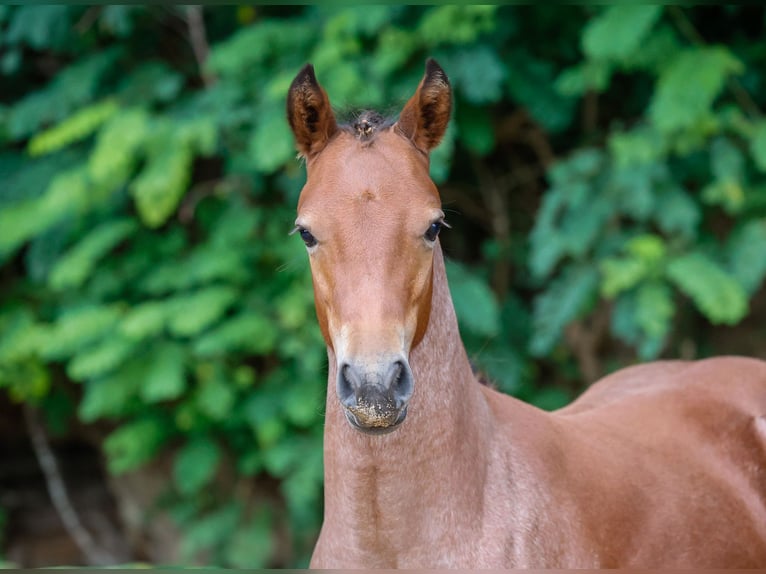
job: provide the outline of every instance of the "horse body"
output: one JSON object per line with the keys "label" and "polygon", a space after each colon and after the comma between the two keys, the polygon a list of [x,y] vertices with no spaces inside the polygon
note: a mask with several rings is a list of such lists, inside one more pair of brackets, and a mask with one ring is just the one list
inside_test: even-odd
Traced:
{"label": "horse body", "polygon": [[318,318],[328,346],[329,367],[325,433],[325,521],[310,565],[321,568],[648,567],[741,567],[766,565],[766,363],[754,359],[721,358],[695,362],[658,362],[622,370],[593,385],[580,399],[558,412],[547,413],[477,383],[461,342],[438,239],[441,217],[437,193],[428,176],[427,152],[438,143],[449,116],[449,86],[440,68],[429,62],[424,80],[394,126],[379,130],[342,131],[335,123],[326,96],[308,66],[295,79],[288,100],[288,114],[299,148],[307,160],[309,176],[299,203],[298,230],[309,248]]}

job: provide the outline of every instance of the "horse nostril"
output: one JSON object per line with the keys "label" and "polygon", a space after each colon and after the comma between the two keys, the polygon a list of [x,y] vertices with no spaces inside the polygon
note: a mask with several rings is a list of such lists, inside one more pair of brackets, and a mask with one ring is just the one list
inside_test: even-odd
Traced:
{"label": "horse nostril", "polygon": [[348,364],[343,364],[339,370],[337,384],[337,390],[339,398],[342,404],[348,407],[355,405],[356,401],[356,396],[355,389],[359,389],[359,380],[352,366]]}
{"label": "horse nostril", "polygon": [[389,372],[388,388],[393,391],[393,397],[398,409],[403,406],[410,400],[413,390],[413,379],[411,370],[408,364],[404,361],[396,361]]}

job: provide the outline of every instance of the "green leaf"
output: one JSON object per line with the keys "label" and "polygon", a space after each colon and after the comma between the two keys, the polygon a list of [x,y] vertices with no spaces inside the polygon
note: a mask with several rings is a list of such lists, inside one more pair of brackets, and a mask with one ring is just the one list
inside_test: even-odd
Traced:
{"label": "green leaf", "polygon": [[11,45],[23,43],[36,50],[42,51],[51,48],[61,48],[66,40],[70,23],[69,12],[70,8],[65,5],[21,5],[13,14],[4,38],[6,44]]}
{"label": "green leaf", "polygon": [[135,349],[135,342],[119,336],[111,336],[93,346],[77,353],[67,366],[67,373],[72,379],[81,381],[103,375],[114,369],[128,359]]}
{"label": "green leaf", "polygon": [[742,63],[732,55],[728,49],[720,46],[690,48],[675,55],[661,73],[649,110],[649,116],[656,128],[665,133],[694,127],[711,114],[714,101],[723,89],[726,80],[730,75],[740,73],[743,69]]}
{"label": "green leaf", "polygon": [[120,48],[112,48],[99,51],[94,54],[79,59],[74,63],[58,73],[55,77],[44,89],[33,91],[13,105],[10,111],[8,121],[8,134],[15,141],[24,139],[48,124],[62,121],[72,110],[82,107],[92,100],[100,86],[104,74],[113,68],[120,55]]}
{"label": "green leaf", "polygon": [[122,110],[108,121],[104,125],[98,134],[95,147],[88,160],[88,171],[91,178],[105,187],[114,189],[125,184],[139,158],[139,154],[152,132],[151,118],[147,112],[140,108],[127,108]]}
{"label": "green leaf", "polygon": [[25,242],[79,211],[85,211],[94,199],[92,191],[89,187],[86,171],[82,165],[61,172],[51,180],[42,196],[31,199],[23,200],[0,209],[0,255],[7,254],[18,248]]}
{"label": "green leaf", "polygon": [[679,235],[685,238],[693,238],[696,234],[698,225],[702,216],[699,204],[692,199],[683,189],[673,186],[661,186],[657,191],[654,213],[654,218],[662,231],[671,235]]}
{"label": "green leaf", "polygon": [[664,340],[670,330],[671,320],[675,311],[672,292],[666,283],[659,281],[651,281],[640,286],[637,292],[637,323],[648,339],[655,339]]}
{"label": "green leaf", "polygon": [[610,193],[614,193],[618,197],[611,199],[618,203],[617,211],[642,222],[646,221],[652,214],[656,205],[655,192],[657,180],[666,177],[664,168],[655,163],[646,163],[615,167],[610,174],[607,187]]}
{"label": "green leaf", "polygon": [[661,237],[651,234],[645,234],[634,237],[627,243],[626,248],[628,253],[638,258],[650,266],[656,268],[664,261],[667,253],[665,242]]}
{"label": "green leaf", "polygon": [[766,276],[766,220],[757,220],[748,222],[734,230],[726,242],[726,251],[728,262],[727,269],[749,295],[753,295],[761,286]]}
{"label": "green leaf", "polygon": [[486,282],[482,280],[462,265],[448,260],[446,266],[450,289],[456,313],[461,326],[475,334],[491,337],[497,334],[499,330],[499,307],[493,293]]}
{"label": "green leaf", "polygon": [[236,394],[231,385],[223,380],[213,379],[213,380],[201,382],[195,397],[195,402],[198,409],[212,419],[218,421],[223,421],[231,414],[231,410],[236,399]]}
{"label": "green leaf", "polygon": [[712,204],[720,204],[728,214],[737,214],[743,206],[745,201],[744,185],[745,158],[741,151],[729,140],[725,138],[716,138],[710,146],[711,166],[715,180],[707,185],[702,192],[702,197],[705,202]]}
{"label": "green leaf", "polygon": [[200,437],[189,440],[176,455],[173,470],[174,481],[181,494],[188,495],[196,493],[209,484],[217,472],[221,456],[221,451],[216,442],[208,437]]}
{"label": "green leaf", "polygon": [[632,258],[610,258],[602,261],[599,266],[600,271],[603,277],[601,284],[601,293],[608,298],[612,298],[622,292],[630,289],[639,283],[646,275],[648,270],[645,262],[641,260]]}
{"label": "green leaf", "polygon": [[629,166],[650,164],[664,158],[667,152],[667,139],[651,126],[640,126],[624,132],[616,131],[609,136],[608,145],[617,166],[623,168]]}
{"label": "green leaf", "polygon": [[181,199],[185,193],[190,180],[193,155],[189,146],[174,138],[168,138],[164,143],[161,149],[155,149],[150,156],[146,166],[130,186],[131,191],[135,199],[137,209],[143,223],[149,227],[155,228],[165,223],[170,216],[174,213]]}
{"label": "green leaf", "polygon": [[149,272],[140,282],[140,291],[155,295],[182,290],[206,284],[215,281],[221,281],[234,284],[239,283],[249,277],[245,267],[244,254],[241,248],[234,249],[224,243],[222,246],[212,245],[202,245],[186,257],[178,256],[178,260],[167,261],[162,265]]}
{"label": "green leaf", "polygon": [[156,418],[144,418],[121,426],[105,438],[103,445],[107,455],[107,463],[110,472],[118,475],[137,468],[152,459],[167,439],[169,435],[166,421]]}
{"label": "green leaf", "polygon": [[456,90],[471,104],[478,105],[496,102],[501,99],[507,74],[505,65],[496,52],[484,44],[478,44],[474,46],[464,48],[443,59],[445,68],[450,71],[450,79]]}
{"label": "green leaf", "polygon": [[145,301],[133,307],[126,312],[119,327],[121,333],[127,337],[136,340],[144,340],[161,333],[165,326],[168,317],[173,309],[173,305],[162,301]]}
{"label": "green leaf", "polygon": [[603,231],[608,219],[614,212],[616,208],[615,204],[602,194],[598,194],[589,204],[582,204],[571,208],[561,222],[559,231],[564,253],[580,258],[596,245],[598,239]]}
{"label": "green leaf", "polygon": [[566,197],[564,188],[553,187],[543,196],[542,203],[530,236],[531,250],[529,261],[530,269],[534,278],[543,279],[549,276],[565,253],[566,246],[562,240],[558,231],[558,216],[565,206]]}
{"label": "green leaf", "polygon": [[111,333],[122,315],[118,306],[105,306],[94,304],[89,304],[66,311],[52,326],[42,349],[43,357],[50,359],[62,359],[74,354],[83,348],[101,339]]}
{"label": "green leaf", "polygon": [[560,276],[551,283],[547,290],[537,296],[534,302],[533,321],[533,332],[530,344],[530,352],[536,356],[542,356],[551,351],[558,341],[565,327],[572,321],[578,318],[594,301],[598,291],[599,277],[597,272],[593,267],[572,265],[564,269]]}
{"label": "green leaf", "polygon": [[431,153],[430,160],[430,167],[429,169],[430,175],[434,182],[438,184],[445,182],[450,174],[455,147],[456,135],[456,123],[451,121],[448,125],[447,130],[439,146]]}
{"label": "green leaf", "polygon": [[651,282],[643,285],[638,289],[625,292],[618,296],[614,305],[611,320],[611,331],[621,340],[637,349],[638,355],[642,360],[655,360],[662,350],[671,325],[672,317],[675,311],[670,291],[663,282]]}
{"label": "green leaf", "polygon": [[645,5],[627,4],[608,7],[597,17],[589,22],[583,30],[582,39],[582,48],[587,57],[595,60],[602,59],[620,61],[639,49],[653,26],[661,16],[663,7],[659,5]]}
{"label": "green leaf", "polygon": [[434,47],[440,44],[455,44],[460,45],[471,44],[483,33],[494,29],[497,24],[495,14],[499,6],[487,5],[471,5],[455,4],[435,7],[431,10],[425,12],[417,28],[418,36],[427,47]]}
{"label": "green leaf", "polygon": [[120,110],[114,99],[107,99],[83,108],[54,127],[37,134],[29,141],[28,148],[30,155],[34,156],[52,153],[79,141],[91,135],[105,122]]}
{"label": "green leaf", "polygon": [[407,61],[418,47],[418,39],[416,34],[408,30],[404,30],[389,26],[382,30],[378,38],[378,43],[374,58],[371,63],[378,76],[383,77],[392,76],[395,72],[404,67]]}
{"label": "green leaf", "polygon": [[84,385],[85,393],[78,409],[79,418],[85,423],[89,423],[101,418],[120,417],[126,414],[131,403],[137,396],[145,375],[147,366],[142,355],[133,358],[106,376],[86,381]]}
{"label": "green leaf", "polygon": [[[123,101],[129,102],[136,101],[156,100],[160,102],[170,102],[177,97],[183,87],[184,77],[176,72],[165,63],[158,60],[151,60],[141,64],[123,79],[117,91],[118,97]],[[105,6],[105,10],[116,8],[129,8],[126,6]]]}
{"label": "green leaf", "polygon": [[249,146],[249,151],[253,165],[256,169],[265,173],[271,173],[282,167],[296,156],[292,133],[286,120],[281,114],[271,112],[263,115],[263,121],[258,123],[253,133]]}
{"label": "green leaf", "polygon": [[570,97],[581,96],[590,90],[599,93],[605,91],[609,86],[612,71],[609,65],[603,61],[587,61],[566,69],[557,77],[554,84],[557,92],[563,96]]}
{"label": "green leaf", "polygon": [[728,273],[716,263],[700,253],[693,252],[670,261],[667,268],[667,276],[682,292],[691,297],[698,309],[714,324],[736,324],[746,315],[748,308],[748,301],[746,293],[742,286]]}
{"label": "green leaf", "polygon": [[210,356],[238,351],[243,351],[256,354],[265,354],[273,350],[277,341],[279,333],[274,323],[266,317],[253,312],[249,312],[231,318],[196,340],[194,344],[194,352],[201,356]]}
{"label": "green leaf", "polygon": [[313,423],[315,423],[320,414],[324,409],[323,393],[318,392],[317,386],[313,381],[301,384],[294,384],[285,392],[284,409],[285,414],[290,421],[297,426],[305,428],[310,428]]}
{"label": "green leaf", "polygon": [[220,285],[204,288],[188,295],[176,296],[172,301],[174,307],[173,312],[169,319],[168,326],[171,333],[184,337],[196,335],[216,323],[229,307],[234,304],[239,295],[239,291],[231,286]]}
{"label": "green leaf", "polygon": [[0,362],[12,362],[29,356],[38,354],[42,344],[48,334],[45,328],[35,322],[31,309],[23,308],[17,308],[3,309],[0,313]]}
{"label": "green leaf", "polygon": [[756,167],[762,172],[766,172],[766,120],[761,120],[755,124],[750,141],[750,150]]}
{"label": "green leaf", "polygon": [[92,230],[59,260],[51,272],[49,283],[54,290],[60,290],[81,287],[92,273],[98,262],[107,254],[136,230],[137,226],[133,219],[115,219],[103,223]]}
{"label": "green leaf", "polygon": [[186,388],[185,367],[185,352],[182,346],[171,343],[164,343],[154,348],[149,356],[145,358],[147,366],[146,372],[141,384],[140,395],[143,400],[150,403],[172,400],[180,397]]}

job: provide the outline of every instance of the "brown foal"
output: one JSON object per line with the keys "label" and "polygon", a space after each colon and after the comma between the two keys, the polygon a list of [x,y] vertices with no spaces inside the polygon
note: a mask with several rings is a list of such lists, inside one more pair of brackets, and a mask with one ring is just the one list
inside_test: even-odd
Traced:
{"label": "brown foal", "polygon": [[437,234],[444,224],[438,191],[429,176],[429,153],[444,135],[451,109],[450,85],[443,70],[430,59],[421,83],[395,123],[387,124],[376,114],[364,113],[352,126],[340,126],[310,64],[297,75],[288,93],[288,118],[307,169],[307,181],[300,196],[296,228],[307,246],[313,278],[317,317],[328,348],[329,368],[324,451],[325,477],[325,520],[310,565],[322,568],[388,568],[766,567],[766,363],[755,359],[726,357],[692,362],[658,362],[624,369],[597,382],[574,404],[550,414],[479,384],[475,379],[459,335]]}

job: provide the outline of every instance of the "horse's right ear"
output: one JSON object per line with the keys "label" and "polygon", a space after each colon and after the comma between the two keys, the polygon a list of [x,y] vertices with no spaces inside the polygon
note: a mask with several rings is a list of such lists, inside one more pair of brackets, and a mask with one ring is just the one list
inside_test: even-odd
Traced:
{"label": "horse's right ear", "polygon": [[326,93],[316,80],[312,64],[306,64],[297,75],[290,86],[287,99],[287,117],[296,141],[297,148],[301,155],[308,159],[317,155],[326,145],[337,130],[337,124]]}

